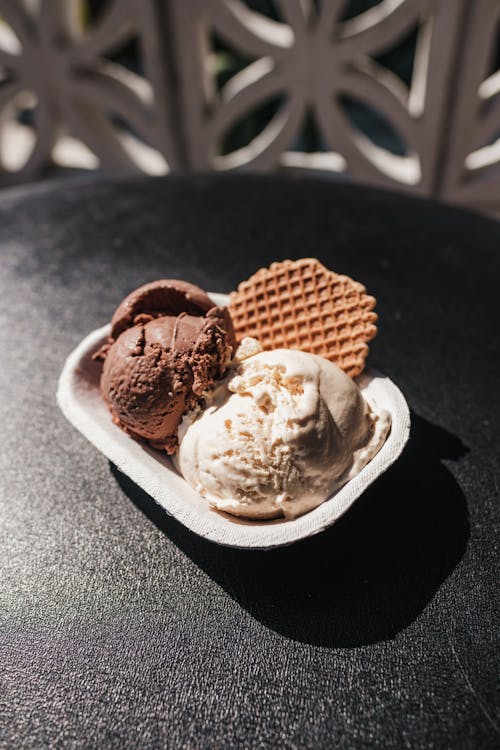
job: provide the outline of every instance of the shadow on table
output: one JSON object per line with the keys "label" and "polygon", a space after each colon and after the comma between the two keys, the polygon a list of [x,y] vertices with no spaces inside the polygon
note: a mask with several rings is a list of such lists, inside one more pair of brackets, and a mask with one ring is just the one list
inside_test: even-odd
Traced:
{"label": "shadow on table", "polygon": [[402,456],[354,505],[344,517],[328,530],[306,541],[267,552],[237,550],[216,545],[195,535],[165,513],[145,492],[112,465],[112,470],[120,486],[136,506],[188,556],[263,625],[287,637],[305,643],[333,647],[354,647],[391,638],[415,620],[463,556],[469,534],[467,507],[462,490],[441,460],[460,458],[467,450],[457,437],[413,414],[411,438]]}

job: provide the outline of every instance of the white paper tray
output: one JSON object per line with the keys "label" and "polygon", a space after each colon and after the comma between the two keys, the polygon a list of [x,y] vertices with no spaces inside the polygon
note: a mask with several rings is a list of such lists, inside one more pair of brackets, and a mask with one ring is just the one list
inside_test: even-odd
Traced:
{"label": "white paper tray", "polygon": [[[151,496],[167,512],[195,533],[214,542],[238,548],[265,549],[290,544],[298,540],[318,533],[334,523],[378,476],[382,474],[398,457],[409,437],[410,419],[408,406],[401,392],[390,379],[373,369],[367,369],[358,381],[365,397],[371,403],[390,412],[392,420],[391,432],[380,451],[359,474],[320,506],[294,520],[248,521],[214,511],[185,481],[176,471],[168,457],[133,440],[112,423],[109,412],[100,395],[99,381],[102,364],[92,361],[92,355],[105,341],[109,333],[109,324],[90,333],[67,358],[60,377],[57,394],[58,403],[65,416],[82,434],[125,474]],[[221,307],[227,304],[227,295],[211,294],[211,298]]]}

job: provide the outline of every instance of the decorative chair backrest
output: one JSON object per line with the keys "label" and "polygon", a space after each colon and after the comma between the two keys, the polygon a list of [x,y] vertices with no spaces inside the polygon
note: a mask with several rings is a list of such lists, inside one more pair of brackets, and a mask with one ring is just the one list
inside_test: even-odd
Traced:
{"label": "decorative chair backrest", "polygon": [[193,170],[303,170],[334,174],[372,185],[413,192],[500,214],[500,4],[499,0],[245,0],[27,0],[0,0],[0,186],[40,178],[56,165],[155,174]]}

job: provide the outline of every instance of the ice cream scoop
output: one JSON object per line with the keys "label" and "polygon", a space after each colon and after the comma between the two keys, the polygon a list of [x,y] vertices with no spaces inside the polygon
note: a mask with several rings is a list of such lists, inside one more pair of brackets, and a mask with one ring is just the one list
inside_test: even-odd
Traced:
{"label": "ice cream scoop", "polygon": [[96,358],[104,360],[101,382],[101,391],[116,424],[133,436],[147,440],[154,446],[171,453],[177,448],[177,428],[184,413],[198,404],[204,391],[224,374],[234,349],[234,333],[228,312],[215,306],[203,290],[185,282],[174,280],[161,280],[143,286],[133,292],[120,304],[112,318],[110,336],[107,344],[97,353]]}
{"label": "ice cream scoop", "polygon": [[[141,320],[167,316],[176,316],[183,313],[193,316],[204,316],[210,309],[214,308],[214,304],[202,289],[188,282],[175,279],[162,279],[145,284],[131,292],[120,304],[113,315],[111,322],[110,339],[114,341],[125,330]],[[230,321],[228,311],[223,311],[226,322]]]}
{"label": "ice cream scoop", "polygon": [[209,501],[212,507],[239,516],[256,519],[266,519],[282,516],[291,519],[314,508],[361,470],[380,448],[390,427],[390,417],[385,411],[376,415],[364,399],[356,383],[332,363],[318,356],[298,351],[279,349],[252,356],[235,366],[227,378],[215,388],[205,409],[185,415],[179,430],[179,451],[175,458],[177,466],[190,485]]}

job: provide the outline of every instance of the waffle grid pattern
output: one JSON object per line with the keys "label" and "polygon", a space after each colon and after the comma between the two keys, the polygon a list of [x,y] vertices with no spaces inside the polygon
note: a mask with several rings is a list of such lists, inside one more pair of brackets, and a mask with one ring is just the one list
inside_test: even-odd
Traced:
{"label": "waffle grid pattern", "polygon": [[362,372],[368,351],[367,342],[375,336],[377,315],[373,310],[376,300],[367,294],[364,286],[348,277],[331,272],[315,259],[302,259],[297,261],[285,261],[272,264],[269,269],[261,269],[239,285],[237,291],[231,293],[229,307],[237,338],[241,340],[245,336],[252,336],[259,339],[265,350],[283,347],[302,350],[322,356],[337,364],[348,374],[354,377]]}

